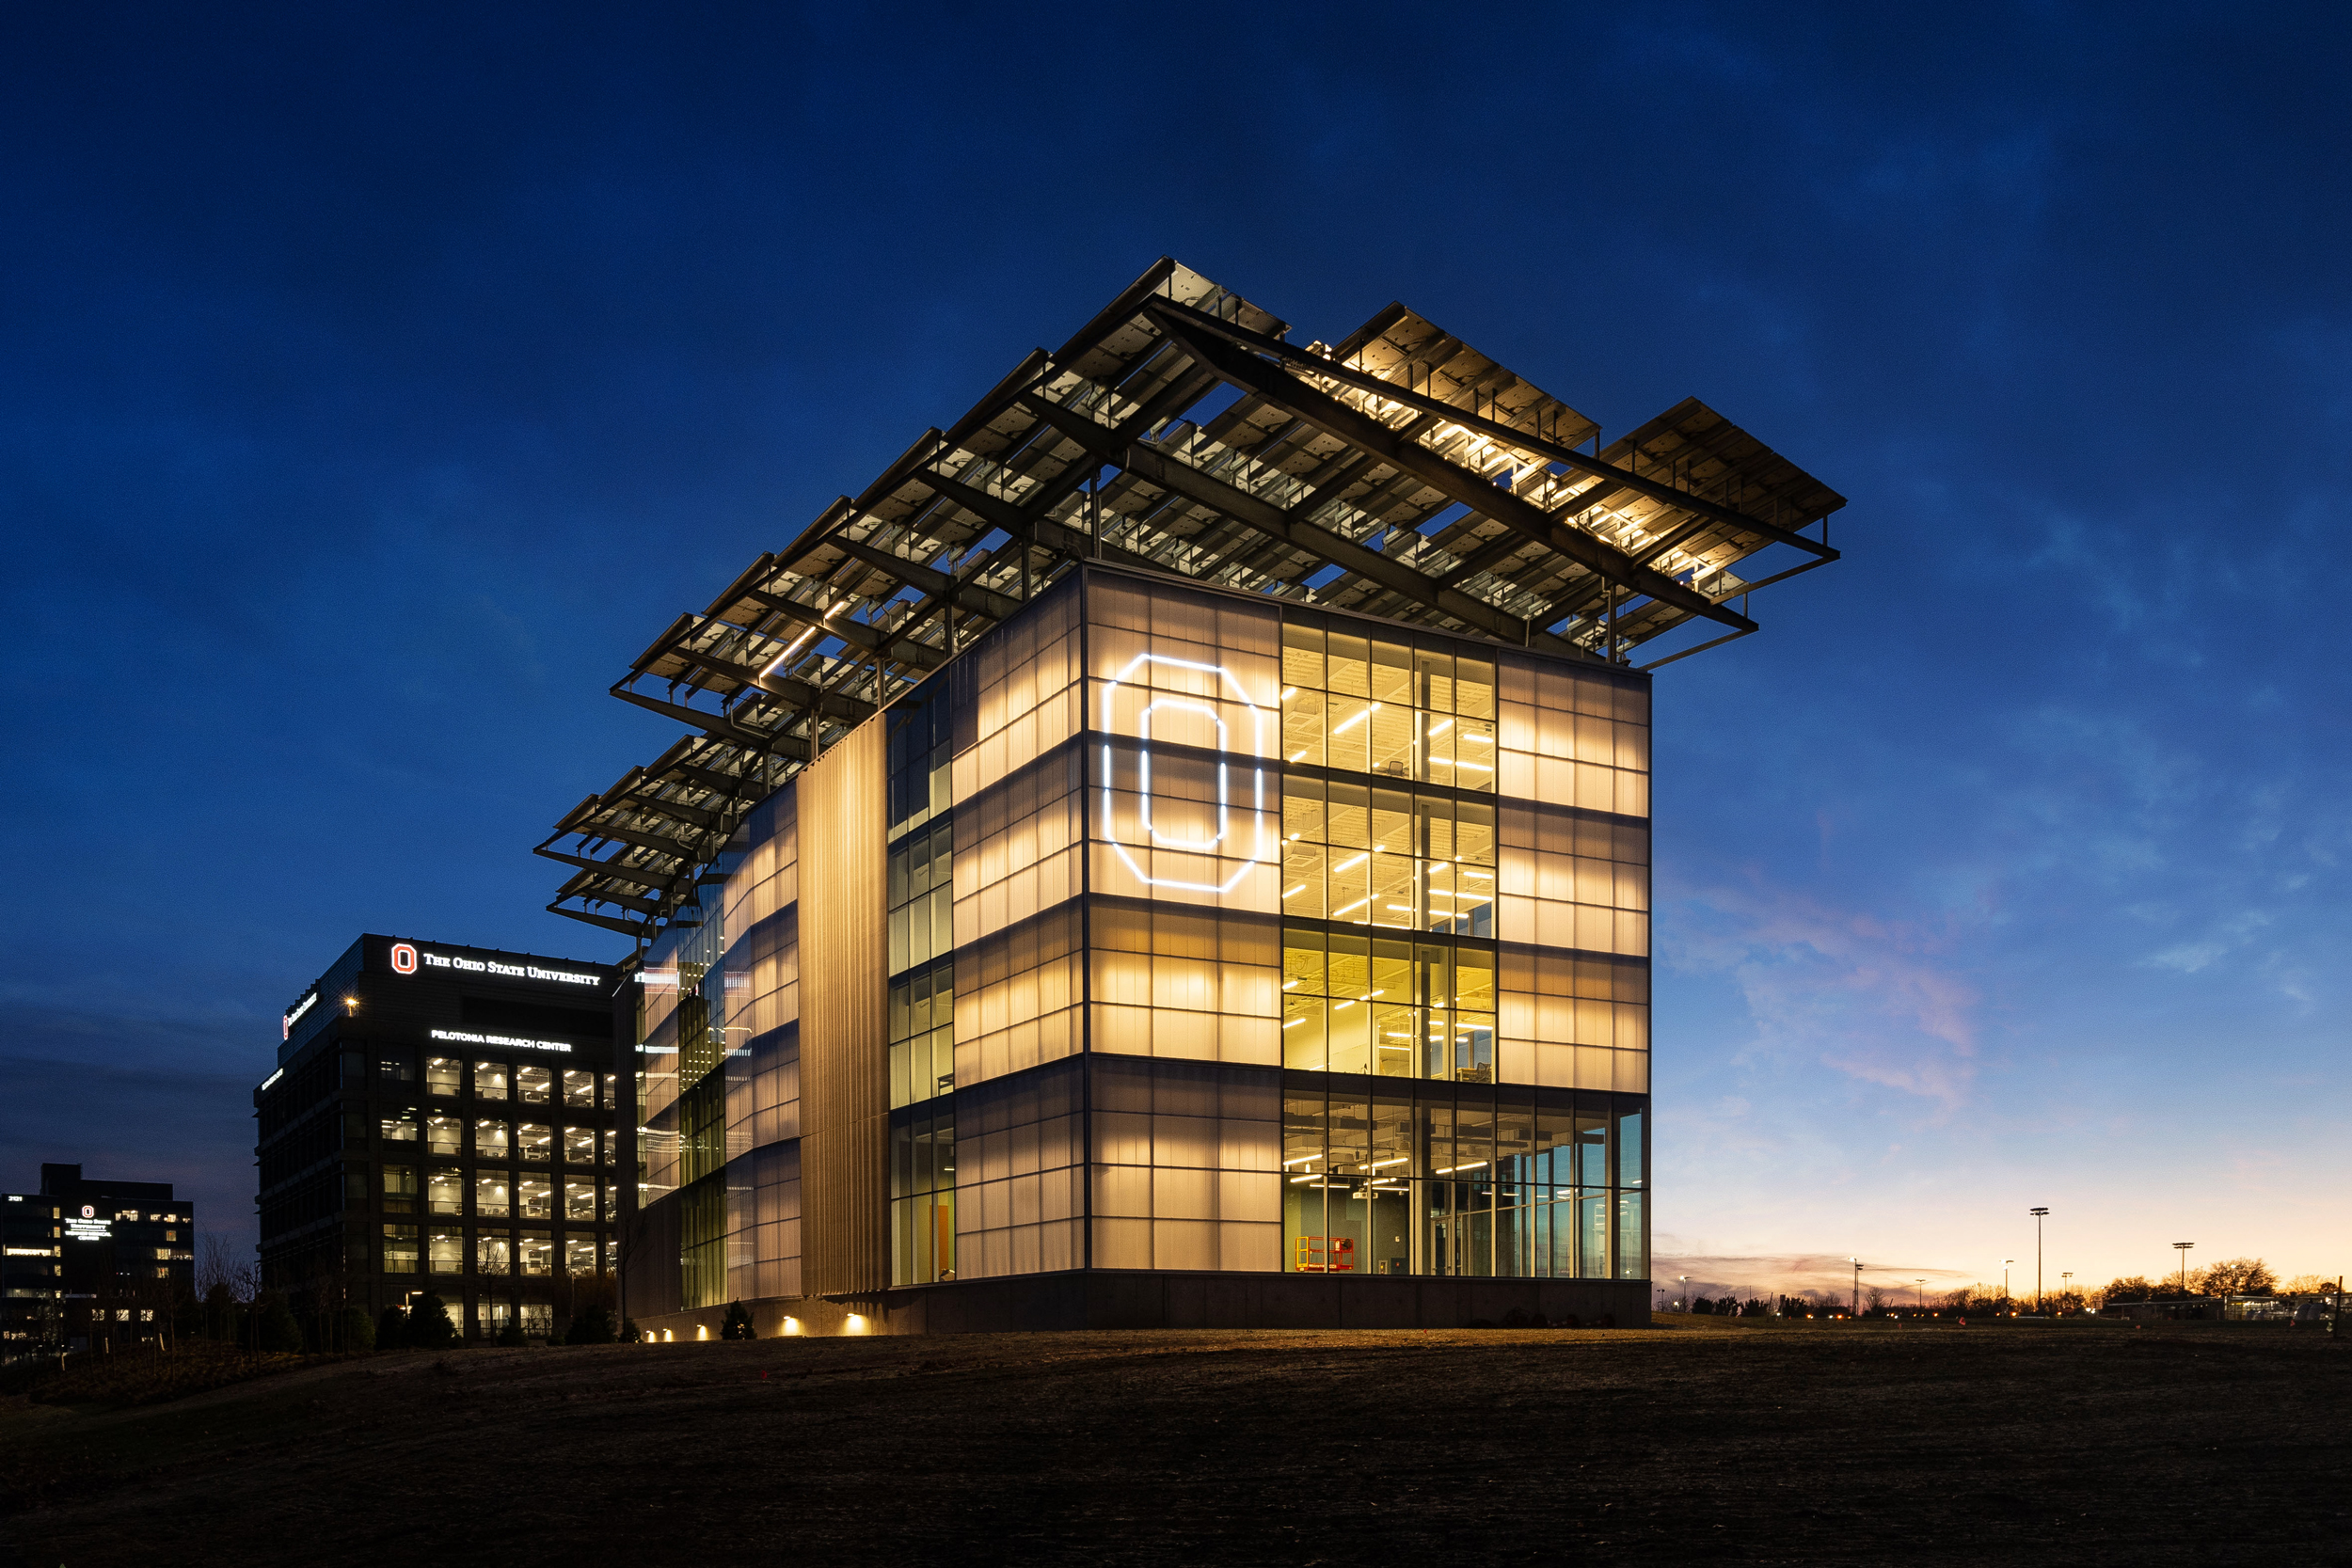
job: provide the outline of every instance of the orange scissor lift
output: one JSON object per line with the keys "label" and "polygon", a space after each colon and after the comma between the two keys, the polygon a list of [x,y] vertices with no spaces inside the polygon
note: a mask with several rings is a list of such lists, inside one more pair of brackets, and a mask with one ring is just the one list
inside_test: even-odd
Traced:
{"label": "orange scissor lift", "polygon": [[1353,1272],[1354,1239],[1346,1237],[1301,1236],[1295,1238],[1295,1272]]}

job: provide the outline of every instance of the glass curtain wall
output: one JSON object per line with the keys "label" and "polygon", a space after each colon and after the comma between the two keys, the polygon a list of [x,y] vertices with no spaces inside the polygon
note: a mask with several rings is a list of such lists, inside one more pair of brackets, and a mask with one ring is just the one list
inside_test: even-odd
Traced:
{"label": "glass curtain wall", "polygon": [[[1583,668],[1287,605],[1261,607],[1102,576],[1088,584],[1089,774],[1092,832],[1089,1006],[1096,1071],[1115,1055],[1281,1067],[1289,1129],[1274,1185],[1283,1231],[1270,1266],[1295,1271],[1643,1278],[1648,977],[1647,684],[1628,673]],[[1158,1232],[1145,1263],[1136,1140],[1110,1145],[1097,1086],[1096,1266],[1253,1267],[1162,1259]],[[1214,1186],[1222,1195],[1253,1191],[1244,1165],[1225,1164]],[[1158,1222],[1186,1184],[1154,1183],[1151,1215]]]}
{"label": "glass curtain wall", "polygon": [[[1074,577],[1043,594],[1026,612],[977,642],[948,673],[949,764],[956,827],[953,877],[952,1117],[945,1101],[930,1106],[925,1122],[895,1117],[896,1172],[910,1183],[894,1231],[906,1272],[968,1279],[1084,1266],[1083,1074],[1075,1057],[1084,1048],[1084,754],[1076,740],[1082,724],[1080,585]],[[952,1201],[954,1255],[944,1256],[938,1213]],[[929,1197],[916,1190],[926,1179],[937,1183]],[[932,1019],[942,1019],[934,983]]]}
{"label": "glass curtain wall", "polygon": [[[783,1199],[776,1191],[787,1164],[797,1183],[797,1164],[760,1152],[798,1137],[798,930],[797,826],[793,793],[786,789],[763,803],[707,877],[698,924],[674,923],[653,945],[641,974],[639,1058],[641,1206],[674,1197],[680,1203],[682,1298],[687,1307],[711,1306],[750,1294],[797,1291],[798,1198]],[[791,1287],[762,1292],[760,1280]]]}
{"label": "glass curtain wall", "polygon": [[1295,1272],[1608,1279],[1647,1277],[1642,1211],[1645,1187],[1644,1101],[1638,1097],[1512,1085],[1386,1082],[1358,1074],[1284,1073],[1281,1164],[1287,1270]]}
{"label": "glass curtain wall", "polygon": [[800,1293],[799,902],[797,796],[787,788],[755,809],[741,834],[740,858],[726,875],[723,893],[726,943],[723,964],[730,1045],[725,1086],[726,1300]]}
{"label": "glass curtain wall", "polygon": [[900,703],[885,716],[887,993],[885,1023],[892,1114],[890,1129],[891,1281],[896,1286],[956,1278],[955,1026],[956,996],[955,927],[958,813],[953,809],[949,682],[934,682],[930,690]]}

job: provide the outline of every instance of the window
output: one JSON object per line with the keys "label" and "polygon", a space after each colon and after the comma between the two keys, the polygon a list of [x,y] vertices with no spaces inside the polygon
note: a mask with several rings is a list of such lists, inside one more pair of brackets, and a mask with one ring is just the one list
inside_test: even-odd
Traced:
{"label": "window", "polygon": [[1283,753],[1287,761],[1406,780],[1420,780],[1484,793],[1493,790],[1497,761],[1495,667],[1489,662],[1457,656],[1454,643],[1432,641],[1418,648],[1325,629],[1286,614],[1283,629]]}
{"label": "window", "polygon": [[484,1060],[474,1063],[475,1095],[482,1099],[503,1100],[509,1096],[509,1077],[507,1064]]}
{"label": "window", "polygon": [[603,1164],[612,1164],[616,1163],[617,1132],[612,1130],[606,1130],[601,1133],[600,1148],[600,1159]]}
{"label": "window", "polygon": [[518,1125],[516,1138],[520,1158],[526,1161],[545,1163],[550,1160],[554,1142],[553,1129],[546,1125],[526,1123]]}
{"label": "window", "polygon": [[597,1161],[597,1137],[596,1129],[566,1126],[564,1130],[564,1159],[567,1164],[593,1164]]}
{"label": "window", "polygon": [[510,1214],[510,1186],[506,1174],[486,1172],[476,1177],[475,1191],[475,1212],[477,1216],[504,1218]]}
{"label": "window", "polygon": [[475,1125],[475,1149],[478,1160],[504,1160],[510,1156],[510,1133],[508,1125],[500,1120],[478,1120]]}
{"label": "window", "polygon": [[608,1238],[603,1244],[605,1271],[609,1273],[617,1273],[618,1261],[618,1244],[617,1240]]}
{"label": "window", "polygon": [[1309,1069],[1485,1083],[1493,1080],[1496,1024],[1495,953],[1483,947],[1293,927],[1283,936],[1283,1058],[1286,1066]]}
{"label": "window", "polygon": [[518,1307],[520,1325],[524,1335],[545,1338],[550,1335],[552,1330],[552,1307],[545,1303],[523,1303]]}
{"label": "window", "polygon": [[569,1107],[595,1108],[596,1074],[584,1070],[567,1069],[562,1073],[563,1102]]}
{"label": "window", "polygon": [[453,1169],[436,1169],[430,1173],[427,1183],[428,1212],[438,1215],[457,1215],[463,1212],[464,1180],[461,1172]]}
{"label": "window", "polygon": [[602,1191],[601,1217],[608,1222],[615,1218],[618,1187],[607,1184]]}
{"label": "window", "polygon": [[416,1111],[412,1108],[404,1108],[385,1114],[381,1121],[381,1136],[388,1141],[414,1142],[419,1137],[419,1122]]}
{"label": "window", "polygon": [[565,1180],[564,1186],[564,1216],[567,1220],[591,1221],[596,1219],[596,1189],[594,1180]]}
{"label": "window", "polygon": [[618,1074],[607,1073],[602,1076],[602,1103],[605,1109],[617,1109],[617,1091]]}
{"label": "window", "polygon": [[543,1230],[528,1230],[520,1233],[517,1249],[518,1270],[523,1276],[547,1276],[552,1274],[553,1248],[549,1233]]}
{"label": "window", "polygon": [[476,1270],[483,1275],[507,1275],[513,1271],[513,1243],[508,1233],[483,1233],[476,1241]]}
{"label": "window", "polygon": [[935,821],[928,830],[908,836],[890,849],[887,862],[889,914],[889,973],[894,974],[946,953],[953,944],[953,894],[949,879],[954,857],[953,818]]}
{"label": "window", "polygon": [[427,1255],[430,1272],[437,1274],[462,1274],[464,1267],[464,1235],[462,1230],[454,1227],[434,1227],[428,1231]]}
{"label": "window", "polygon": [[592,1237],[567,1236],[564,1245],[564,1262],[566,1273],[575,1274],[595,1274],[597,1264],[597,1248],[596,1240]]}
{"label": "window", "polygon": [[425,1066],[426,1091],[429,1095],[453,1097],[461,1093],[461,1063],[455,1059],[443,1057],[428,1057]]}
{"label": "window", "polygon": [[954,1087],[954,968],[952,959],[945,958],[893,979],[888,986],[886,1019],[891,1080],[890,1103],[895,1109],[948,1093]]}
{"label": "window", "polygon": [[[482,1302],[475,1307],[475,1318],[478,1333],[485,1338],[494,1337],[513,1319],[514,1311],[512,1304],[503,1302]],[[496,1273],[506,1273],[502,1265]],[[494,1272],[485,1268],[483,1273]]]}
{"label": "window", "polygon": [[549,1069],[529,1066],[516,1069],[515,1076],[518,1098],[528,1103],[548,1103],[552,1098],[553,1076]]}
{"label": "window", "polygon": [[524,1177],[514,1184],[516,1206],[521,1217],[540,1219],[552,1218],[553,1187],[547,1179],[535,1177]]}
{"label": "window", "polygon": [[415,1225],[385,1225],[383,1228],[383,1270],[387,1273],[416,1273],[419,1265],[418,1228]]}
{"label": "window", "polygon": [[1494,807],[1438,796],[1293,775],[1283,781],[1282,905],[1289,916],[1491,938],[1497,888],[1497,847]]}
{"label": "window", "polygon": [[415,1082],[415,1070],[413,1058],[386,1056],[378,1060],[378,1083],[405,1085]]}
{"label": "window", "polygon": [[465,1125],[462,1118],[453,1116],[433,1115],[425,1118],[427,1152],[455,1156],[461,1153]]}
{"label": "window", "polygon": [[386,1165],[383,1170],[382,1181],[385,1212],[394,1213],[414,1212],[419,1189],[415,1167]]}

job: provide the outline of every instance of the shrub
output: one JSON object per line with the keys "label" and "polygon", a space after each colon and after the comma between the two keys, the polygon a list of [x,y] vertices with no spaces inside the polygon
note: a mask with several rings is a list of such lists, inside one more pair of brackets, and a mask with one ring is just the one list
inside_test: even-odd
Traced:
{"label": "shrub", "polygon": [[565,1337],[565,1343],[575,1345],[606,1344],[614,1342],[615,1338],[610,1311],[601,1306],[589,1307],[575,1315]]}
{"label": "shrub", "polygon": [[440,1298],[436,1294],[428,1291],[417,1297],[409,1311],[408,1333],[411,1348],[431,1349],[445,1349],[456,1344],[459,1337]]}
{"label": "shrub", "polygon": [[375,1343],[375,1325],[364,1309],[357,1307],[344,1307],[338,1315],[339,1348],[345,1353],[362,1353],[372,1351]]}
{"label": "shrub", "polygon": [[510,1318],[500,1329],[495,1338],[495,1343],[502,1347],[521,1347],[527,1343],[518,1320]]}
{"label": "shrub", "polygon": [[257,1349],[273,1353],[300,1352],[305,1348],[301,1325],[284,1300],[271,1295],[259,1306],[256,1328]]}
{"label": "shrub", "polygon": [[749,1314],[739,1300],[730,1305],[723,1322],[722,1338],[725,1339],[750,1339],[755,1338]]}
{"label": "shrub", "polygon": [[399,1307],[388,1307],[380,1313],[375,1329],[375,1349],[386,1351],[406,1349],[409,1343],[407,1313]]}
{"label": "shrub", "polygon": [[641,1342],[644,1337],[639,1326],[632,1318],[624,1318],[619,1336],[622,1342],[634,1343]]}

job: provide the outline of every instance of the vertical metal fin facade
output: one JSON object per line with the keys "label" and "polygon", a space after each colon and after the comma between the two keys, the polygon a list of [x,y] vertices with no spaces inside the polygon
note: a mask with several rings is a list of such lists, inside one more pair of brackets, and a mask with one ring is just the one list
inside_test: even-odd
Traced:
{"label": "vertical metal fin facade", "polygon": [[888,1091],[886,1037],[885,754],[883,725],[866,723],[802,772],[797,782],[802,853],[802,1085],[804,1116],[802,1152],[804,1180],[803,1291],[812,1296],[881,1291],[888,1287]]}

